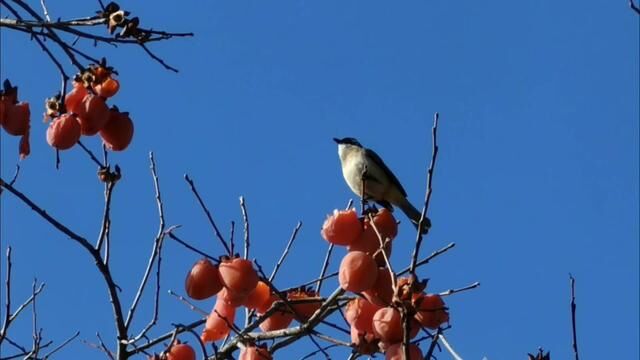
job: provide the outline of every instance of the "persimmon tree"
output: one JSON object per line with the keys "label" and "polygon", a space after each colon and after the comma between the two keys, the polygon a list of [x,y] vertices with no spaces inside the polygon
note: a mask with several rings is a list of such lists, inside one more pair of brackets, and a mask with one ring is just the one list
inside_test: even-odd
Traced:
{"label": "persimmon tree", "polygon": [[[35,215],[82,248],[89,257],[82,266],[90,267],[92,262],[100,275],[111,306],[116,337],[112,339],[100,338],[98,347],[107,357],[118,360],[141,356],[157,359],[258,359],[287,358],[286,349],[293,343],[308,339],[312,347],[306,357],[326,356],[329,348],[342,348],[349,358],[383,353],[387,359],[430,359],[440,344],[455,358],[459,357],[448,343],[445,334],[455,313],[446,306],[446,297],[479,286],[478,282],[439,293],[431,290],[419,269],[454,247],[453,242],[424,256],[427,233],[401,234],[414,240],[413,251],[406,256],[408,267],[392,264],[390,254],[399,230],[393,213],[362,200],[355,203],[349,200],[344,210],[319,209],[317,222],[322,223],[322,215],[329,212],[316,241],[327,241],[327,249],[318,277],[288,288],[277,287],[274,281],[285,261],[301,227],[301,222],[296,226],[278,261],[268,274],[261,260],[251,255],[250,221],[244,198],[240,200],[243,228],[242,242],[223,235],[192,178],[185,174],[184,178],[220,245],[216,254],[197,248],[180,236],[180,225],[172,225],[166,220],[159,178],[153,153],[149,157],[159,224],[143,274],[132,302],[125,305],[113,274],[110,254],[111,242],[111,213],[113,194],[122,178],[122,170],[110,161],[110,152],[125,151],[134,136],[134,116],[118,108],[111,99],[129,79],[117,79],[117,65],[94,57],[77,46],[78,41],[137,47],[166,70],[178,72],[151,49],[153,43],[194,35],[188,32],[181,33],[153,30],[116,3],[101,4],[94,15],[73,19],[50,19],[45,3],[41,2],[41,10],[22,0],[0,0],[0,7],[7,16],[0,19],[2,29],[22,33],[36,44],[55,66],[61,79],[60,89],[45,101],[46,140],[56,154],[73,149],[84,152],[97,167],[98,178],[104,183],[104,208],[96,242],[92,242],[75,231],[73,224],[64,224],[54,216],[56,209],[45,209],[29,196],[29,190],[19,187],[19,167],[12,179],[0,178],[1,196],[13,196],[33,211]],[[7,272],[4,289],[6,296],[0,331],[0,347],[11,353],[7,358],[48,358],[78,337],[77,333],[58,345],[47,342],[34,330],[34,342],[29,346],[11,341],[11,324],[30,304],[35,309],[36,299],[44,287],[34,282],[31,296],[16,308],[11,293],[11,248],[6,251]],[[15,84],[6,79],[0,98],[0,121],[6,134],[18,137],[20,158],[28,162],[31,113],[30,104],[43,99],[21,99]],[[185,284],[162,284],[161,279],[163,247],[166,241],[174,241],[193,253],[194,263],[172,271],[185,271]],[[185,292],[169,290],[171,295],[194,311],[200,319],[189,323],[177,318],[173,328],[157,328],[161,289],[175,289],[183,286]],[[437,136],[439,117],[436,113],[431,131],[432,151],[426,172],[426,190],[421,217],[426,218],[431,200],[438,149]],[[141,329],[133,326],[143,296],[153,296],[152,316]],[[92,151],[81,140],[88,136],[100,136],[103,144],[101,151]],[[203,310],[194,302],[214,298],[216,303],[211,310]],[[337,245],[349,250],[341,260],[332,256]],[[330,262],[340,262],[340,271],[328,273]],[[361,178],[366,188],[366,171]]]}

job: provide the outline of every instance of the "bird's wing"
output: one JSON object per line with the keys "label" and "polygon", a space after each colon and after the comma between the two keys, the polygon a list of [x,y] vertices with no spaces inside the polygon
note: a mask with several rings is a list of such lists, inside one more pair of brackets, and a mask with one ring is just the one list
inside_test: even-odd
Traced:
{"label": "bird's wing", "polygon": [[396,177],[383,161],[373,150],[369,149],[365,149],[365,155],[372,160],[375,164],[379,166],[382,171],[387,175],[389,179],[398,189],[403,196],[408,197],[406,192]]}

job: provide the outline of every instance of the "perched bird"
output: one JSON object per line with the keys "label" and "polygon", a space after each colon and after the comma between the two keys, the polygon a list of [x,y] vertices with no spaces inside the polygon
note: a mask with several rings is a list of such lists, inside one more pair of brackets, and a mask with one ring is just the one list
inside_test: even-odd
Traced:
{"label": "perched bird", "polygon": [[[362,197],[363,175],[365,184],[364,199],[374,201],[392,211],[392,205],[399,207],[417,228],[422,214],[408,201],[406,192],[396,177],[383,161],[373,150],[365,148],[354,138],[345,138],[341,139],[333,138],[338,145],[338,152],[344,177],[351,190],[357,195]],[[421,231],[425,234],[431,226],[430,219],[424,218]]]}

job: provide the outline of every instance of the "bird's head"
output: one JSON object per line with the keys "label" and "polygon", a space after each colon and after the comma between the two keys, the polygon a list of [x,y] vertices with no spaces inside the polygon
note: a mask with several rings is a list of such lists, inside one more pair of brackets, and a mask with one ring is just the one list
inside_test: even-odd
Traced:
{"label": "bird's head", "polygon": [[345,138],[340,139],[338,138],[333,138],[334,141],[339,145],[348,145],[355,146],[361,148],[362,148],[362,146],[355,138],[347,137]]}

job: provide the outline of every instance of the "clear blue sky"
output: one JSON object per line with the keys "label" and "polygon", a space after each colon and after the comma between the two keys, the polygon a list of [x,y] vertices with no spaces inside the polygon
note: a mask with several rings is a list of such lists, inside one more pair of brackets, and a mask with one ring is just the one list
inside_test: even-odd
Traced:
{"label": "clear blue sky", "polygon": [[[138,49],[83,46],[97,56],[106,56],[119,71],[122,89],[112,102],[131,112],[137,130],[131,148],[111,157],[125,172],[113,198],[113,270],[128,305],[144,267],[158,225],[147,152],[155,151],[168,223],[184,225],[178,234],[213,254],[222,253],[182,176],[189,172],[225,232],[230,220],[241,221],[237,197],[245,195],[252,226],[253,253],[270,269],[299,219],[304,225],[276,285],[286,287],[314,278],[319,270],[326,245],[318,233],[325,215],[352,197],[340,174],[333,137],[353,136],[379,153],[398,176],[415,204],[423,198],[433,112],[441,113],[440,148],[431,212],[434,228],[424,245],[424,255],[453,241],[458,245],[419,273],[431,279],[431,290],[440,291],[481,281],[481,288],[448,298],[453,328],[447,332],[449,341],[465,359],[521,359],[541,346],[551,351],[554,359],[571,358],[568,273],[577,277],[578,327],[579,344],[584,359],[637,359],[639,355],[639,174],[639,17],[627,7],[627,0],[557,1],[452,1],[354,2],[191,1],[153,6],[123,0],[121,5],[140,17],[145,25],[175,31],[194,31],[197,37],[156,44],[152,49],[181,71],[178,75],[164,70]],[[114,337],[111,311],[99,274],[86,254],[13,197],[2,194],[2,252],[10,244],[14,251],[14,303],[28,296],[33,276],[48,283],[37,304],[45,338],[59,342],[80,329],[82,338],[95,343],[97,330],[107,339]],[[1,74],[20,86],[21,98],[32,103],[32,155],[25,161],[16,186],[64,223],[89,239],[96,239],[102,211],[102,186],[96,178],[95,167],[77,147],[62,154],[61,170],[54,169],[54,153],[43,140],[46,127],[40,120],[42,101],[59,89],[59,78],[53,65],[28,37],[2,30]],[[163,291],[182,291],[185,272],[198,257],[169,241],[164,252],[162,312],[155,335],[166,332],[172,322],[190,322],[199,317]],[[90,1],[49,2],[52,17],[85,16],[98,7]],[[405,220],[394,248],[393,263],[407,265],[415,235]],[[2,178],[11,177],[17,158],[17,139],[1,135]],[[60,353],[58,358],[103,359],[102,354],[77,341]],[[13,327],[14,339],[30,342],[30,316],[25,316]],[[307,340],[279,358],[296,358],[315,349]],[[147,323],[151,296],[144,301],[137,328]],[[93,137],[84,141],[95,150],[100,142]],[[334,351],[335,358],[345,358],[345,351]],[[200,305],[209,311],[212,299]]]}

